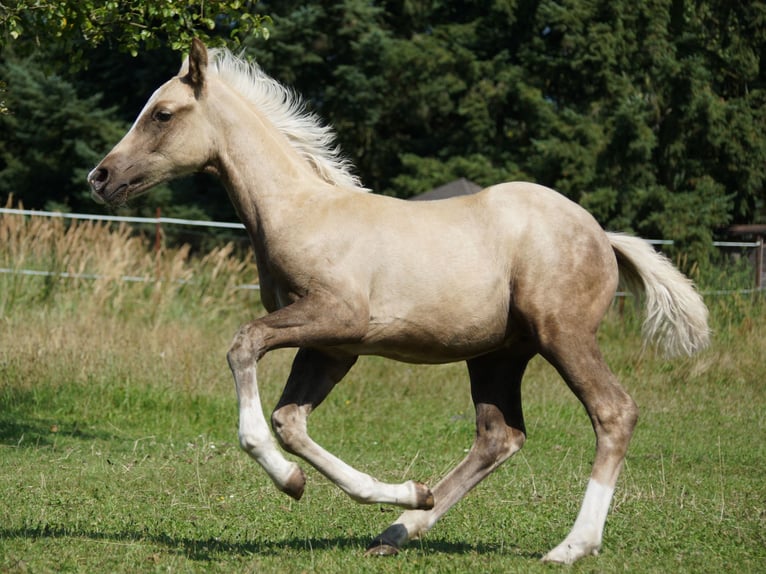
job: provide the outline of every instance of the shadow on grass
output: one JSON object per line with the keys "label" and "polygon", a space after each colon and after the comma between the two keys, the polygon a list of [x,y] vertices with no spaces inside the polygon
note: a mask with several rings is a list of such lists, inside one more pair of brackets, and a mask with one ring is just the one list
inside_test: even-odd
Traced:
{"label": "shadow on grass", "polygon": [[95,431],[91,429],[84,430],[76,424],[62,423],[53,419],[45,420],[41,419],[11,420],[4,418],[0,418],[0,445],[16,446],[22,448],[37,448],[52,445],[56,436],[86,440],[102,439],[100,440],[110,440],[116,438],[112,433]]}
{"label": "shadow on grass", "polygon": [[[250,556],[248,555],[275,556],[288,552],[341,550],[362,555],[371,539],[359,536],[316,538],[301,538],[293,537],[280,540],[266,541],[240,542],[223,540],[218,538],[196,539],[159,534],[152,534],[133,531],[113,532],[95,532],[70,529],[55,525],[36,528],[0,529],[0,540],[27,539],[85,539],[95,541],[124,542],[142,542],[161,545],[167,547],[169,551],[181,554],[193,561],[212,561],[227,555]],[[428,539],[412,542],[402,550],[411,553],[464,555],[471,554],[495,554],[514,555],[523,559],[538,559],[543,555],[534,553],[526,553],[513,546],[494,544],[472,544],[448,541],[442,539],[429,537]]]}
{"label": "shadow on grass", "polygon": [[30,417],[26,417],[18,413],[4,413],[0,418],[0,445],[7,445],[22,448],[37,448],[51,445],[57,437],[64,437],[76,439],[89,440],[99,439],[104,440],[110,440],[115,438],[115,434],[95,430],[91,428],[84,429],[75,422]]}
{"label": "shadow on grass", "polygon": [[[37,448],[51,445],[57,437],[90,440],[96,439],[109,440],[115,438],[113,433],[101,431],[88,427],[84,427],[70,416],[61,416],[55,419],[45,415],[62,410],[62,405],[52,396],[37,397],[34,390],[7,387],[0,390],[0,445],[16,446],[22,448]],[[65,389],[60,391],[60,395],[68,395]],[[38,413],[45,414],[41,417]]]}

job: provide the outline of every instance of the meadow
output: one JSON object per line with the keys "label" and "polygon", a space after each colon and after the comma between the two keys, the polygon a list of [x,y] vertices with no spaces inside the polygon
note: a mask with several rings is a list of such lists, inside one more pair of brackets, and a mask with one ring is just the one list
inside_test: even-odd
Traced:
{"label": "meadow", "polygon": [[[607,522],[602,553],[567,568],[541,564],[538,559],[568,533],[579,507],[594,451],[594,437],[584,410],[552,369],[540,358],[532,362],[523,386],[528,439],[524,449],[468,495],[425,536],[391,559],[364,558],[366,543],[397,517],[398,508],[354,503],[308,466],[305,498],[297,502],[278,492],[260,468],[238,448],[236,397],[224,356],[237,326],[263,313],[256,291],[237,288],[257,281],[252,263],[228,245],[200,255],[185,249],[150,252],[147,240],[122,227],[0,215],[0,268],[52,270],[53,276],[0,273],[0,572],[577,572],[763,572],[766,568],[766,308],[763,295],[735,294],[706,296],[715,333],[712,347],[695,358],[668,361],[641,344],[634,306],[616,306],[599,333],[607,360],[640,406],[641,416]],[[309,420],[313,438],[349,463],[386,481],[414,478],[433,485],[471,447],[474,417],[464,365],[412,366],[366,356]],[[285,349],[265,356],[258,371],[265,409],[276,403],[294,352]],[[719,289],[732,273],[699,282]]]}

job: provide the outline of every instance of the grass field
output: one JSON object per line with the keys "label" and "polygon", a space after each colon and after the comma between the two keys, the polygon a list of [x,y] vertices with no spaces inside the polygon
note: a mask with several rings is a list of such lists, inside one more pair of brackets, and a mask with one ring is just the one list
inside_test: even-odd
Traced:
{"label": "grass field", "polygon": [[[536,358],[525,380],[525,408],[529,439],[524,449],[451,510],[424,539],[413,542],[395,559],[363,558],[365,544],[398,516],[396,508],[357,505],[306,465],[308,481],[305,497],[298,503],[278,492],[258,466],[237,447],[236,401],[224,354],[238,324],[261,313],[256,292],[234,289],[237,284],[254,282],[249,266],[223,249],[198,260],[181,251],[147,255],[139,238],[95,225],[74,226],[4,218],[0,220],[0,267],[28,267],[102,274],[102,279],[82,280],[0,275],[0,572],[555,572],[766,572],[766,307],[762,299],[734,295],[709,299],[716,333],[712,348],[695,358],[669,362],[642,348],[633,311],[609,317],[601,333],[606,358],[641,407],[641,417],[607,523],[602,554],[565,568],[540,564],[539,558],[567,534],[579,506],[593,457],[593,433],[582,408],[551,368]],[[432,484],[463,456],[473,437],[473,417],[464,365],[414,367],[372,357],[363,359],[310,420],[311,433],[322,445],[357,467],[389,482],[413,478]],[[275,404],[293,353],[281,350],[265,357],[258,372],[265,405]],[[125,274],[152,277],[150,283],[126,283],[115,279]]]}

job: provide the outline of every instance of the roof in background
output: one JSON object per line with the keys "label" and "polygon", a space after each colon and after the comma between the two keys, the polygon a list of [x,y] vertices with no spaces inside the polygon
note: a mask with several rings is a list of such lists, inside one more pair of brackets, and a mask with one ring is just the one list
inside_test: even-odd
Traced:
{"label": "roof in background", "polygon": [[452,197],[472,194],[482,190],[480,186],[473,182],[464,178],[459,179],[451,182],[419,195],[414,196],[408,199],[415,201],[422,201],[442,199]]}

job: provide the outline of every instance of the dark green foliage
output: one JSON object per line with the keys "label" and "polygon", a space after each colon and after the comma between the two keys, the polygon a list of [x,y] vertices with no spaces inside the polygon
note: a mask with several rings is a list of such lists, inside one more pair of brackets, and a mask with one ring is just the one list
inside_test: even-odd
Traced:
{"label": "dark green foliage", "polygon": [[712,237],[732,222],[749,222],[764,216],[764,179],[766,172],[764,41],[766,34],[765,4],[669,0],[649,2],[570,0],[564,2],[492,1],[475,3],[387,2],[376,4],[348,0],[332,4],[287,2],[264,6],[276,22],[272,42],[253,45],[253,52],[269,72],[295,86],[338,131],[343,148],[354,158],[366,184],[376,191],[406,197],[463,176],[485,186],[508,178],[530,179],[553,187],[587,206],[606,227],[672,239],[695,260],[706,260]]}
{"label": "dark green foliage", "polygon": [[232,43],[238,43],[241,37],[253,34],[268,37],[268,30],[263,26],[269,23],[268,17],[262,17],[256,9],[256,2],[237,0],[210,0],[179,2],[172,0],[14,0],[0,8],[0,35],[27,45],[53,46],[68,57],[68,67],[76,69],[88,63],[87,51],[92,47],[105,44],[113,48],[136,55],[140,51],[169,44],[174,50],[186,49],[192,37],[197,36],[210,43],[220,44],[227,35]]}
{"label": "dark green foliage", "polygon": [[16,194],[28,207],[85,209],[94,206],[84,183],[87,172],[126,130],[127,125],[114,119],[114,110],[99,108],[99,94],[80,99],[71,83],[59,76],[46,74],[36,60],[30,58],[23,60],[8,60],[0,63],[0,73],[7,83],[6,101],[11,113],[0,115],[0,130],[4,136],[0,140],[0,197]]}
{"label": "dark green foliage", "polygon": [[[290,2],[258,3],[258,11],[274,18],[269,42],[255,36],[244,41],[248,55],[256,57],[266,71],[296,89],[317,113],[336,128],[341,146],[354,163],[365,184],[376,192],[408,197],[463,176],[485,186],[508,179],[527,179],[550,185],[586,207],[608,228],[636,232],[648,237],[674,239],[693,262],[708,259],[711,239],[732,223],[751,223],[766,218],[764,183],[766,176],[766,2],[710,0],[653,0],[645,3],[622,0],[488,0],[470,3],[422,0]],[[117,106],[121,119],[132,119],[153,88],[177,69],[179,56],[165,49],[133,60],[104,47],[82,52],[89,70],[72,80],[80,94],[105,93],[103,104]],[[198,179],[136,203],[134,209],[152,212],[154,204],[173,205],[178,211],[232,217],[225,195],[207,179]],[[22,198],[31,193],[17,181],[15,190]],[[54,59],[53,65],[65,70],[67,62]]]}

